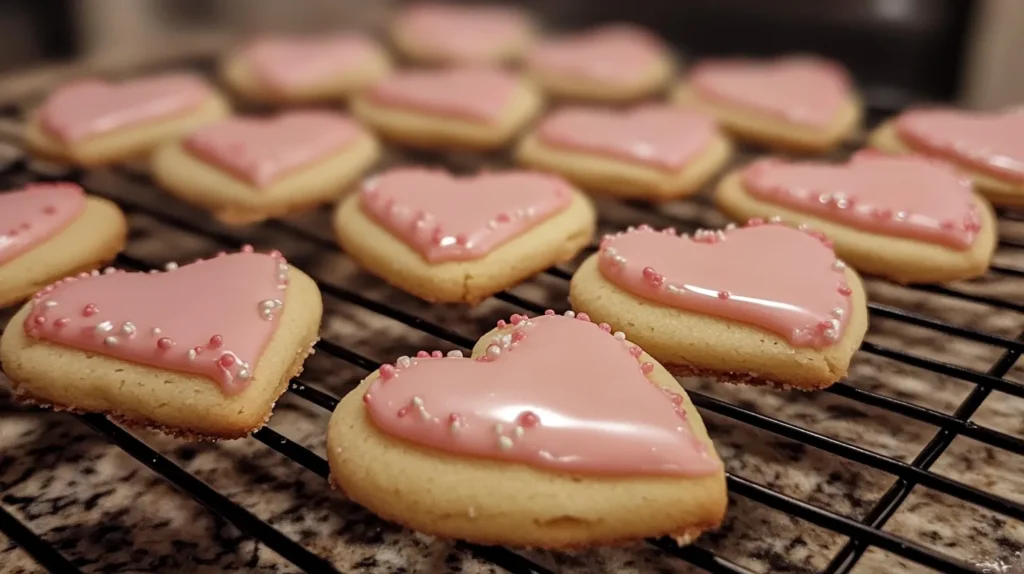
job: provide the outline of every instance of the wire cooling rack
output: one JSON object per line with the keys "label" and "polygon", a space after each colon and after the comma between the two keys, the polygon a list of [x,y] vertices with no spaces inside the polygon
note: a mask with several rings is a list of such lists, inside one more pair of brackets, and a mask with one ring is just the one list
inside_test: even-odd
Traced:
{"label": "wire cooling rack", "polygon": [[[1012,455],[1024,455],[1024,438],[970,420],[993,392],[1024,399],[1024,385],[1005,378],[1024,349],[1021,332],[1015,339],[977,330],[923,313],[882,303],[869,304],[872,320],[885,319],[924,330],[953,342],[971,342],[999,350],[998,359],[985,370],[967,368],[901,350],[895,346],[865,342],[860,352],[967,383],[973,387],[959,404],[948,411],[859,387],[856,378],[822,391],[854,406],[878,408],[935,428],[932,438],[908,461],[862,447],[801,425],[765,414],[740,401],[734,402],[690,389],[692,400],[706,417],[710,412],[892,477],[892,484],[856,519],[823,505],[807,502],[764,483],[729,473],[728,487],[733,499],[744,498],[846,538],[821,570],[830,574],[852,572],[870,547],[941,572],[1007,572],[959,557],[885,529],[917,485],[1012,520],[1024,520],[1024,503],[930,470],[957,437],[965,437]],[[160,224],[228,249],[252,242],[259,248],[280,248],[291,259],[294,251],[338,253],[326,225],[307,225],[286,219],[235,230],[218,224],[204,214],[161,193],[141,166],[86,172],[30,159],[17,146],[16,129],[37,99],[10,103],[0,109],[0,119],[12,130],[0,139],[0,190],[34,181],[75,180],[91,193],[115,200],[128,214],[134,230],[139,219],[156,219]],[[339,572],[334,565],[209,485],[126,430],[99,415],[77,415],[81,421],[208,509],[306,572]],[[364,290],[311,273],[321,288],[328,309],[356,308],[463,349],[472,348],[474,337]],[[714,213],[706,194],[687,200],[685,214],[670,206],[655,207],[636,202],[600,201],[602,232],[641,222],[688,231],[725,222]],[[553,267],[528,283],[535,286],[493,296],[512,310],[541,313],[555,300],[565,309],[565,292],[579,258],[574,263]],[[0,505],[0,530],[45,568],[55,572],[79,572],[73,562]],[[1009,298],[986,295],[964,287],[918,286],[898,289],[906,302],[921,298],[967,301],[985,308],[985,314],[1022,314],[1024,305]],[[668,539],[651,539],[645,543],[675,558],[710,572],[751,573],[741,562],[697,545],[680,548]],[[293,461],[298,467],[326,479],[329,466],[324,458],[267,426],[251,437]],[[507,164],[507,158],[390,151],[385,163],[439,163],[458,173]],[[474,556],[508,572],[541,573],[553,572],[523,551],[459,543]],[[315,346],[319,354],[369,373],[380,364],[351,347],[325,338]],[[323,389],[322,381],[299,378],[293,381],[287,393],[331,412],[340,399]],[[127,269],[144,270],[163,267],[164,260],[147,260],[122,254],[115,264]],[[1022,270],[996,265],[989,275],[1020,289]],[[1000,241],[1000,254],[1024,253],[1024,242],[1008,237]],[[290,236],[292,248],[260,242],[267,234]],[[183,61],[179,65],[210,73],[212,61]],[[1020,214],[1001,213],[1001,224],[1024,220]],[[893,110],[872,110],[869,115],[877,120]],[[452,307],[451,314],[468,313],[463,307]],[[315,215],[324,223],[328,208]],[[747,160],[757,150],[742,150]],[[593,253],[596,242],[583,255]]]}

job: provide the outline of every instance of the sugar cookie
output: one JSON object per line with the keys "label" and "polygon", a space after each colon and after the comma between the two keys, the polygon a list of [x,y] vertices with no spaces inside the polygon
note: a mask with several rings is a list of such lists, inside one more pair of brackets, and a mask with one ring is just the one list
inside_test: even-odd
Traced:
{"label": "sugar cookie", "polygon": [[510,141],[540,110],[542,102],[536,89],[515,75],[501,70],[481,68],[452,68],[454,69],[404,71],[387,78],[356,98],[353,103],[353,113],[385,137],[402,144],[419,147],[443,147],[477,149],[482,150],[500,148]]}
{"label": "sugar cookie", "polygon": [[487,5],[470,6],[444,3],[417,3],[408,7],[397,16],[390,30],[393,43],[401,54],[412,61],[428,65],[502,64],[520,59],[532,38],[532,25],[525,13],[509,6]]}
{"label": "sugar cookie", "polygon": [[838,260],[822,235],[809,234],[781,225],[754,225],[725,231],[699,230],[691,237],[675,235],[674,230],[655,231],[646,226],[603,238],[600,250],[585,261],[572,278],[569,295],[574,310],[617,326],[674,374],[707,376],[730,382],[809,390],[827,387],[846,375],[850,359],[861,343],[867,327],[866,297],[858,275]]}
{"label": "sugar cookie", "polygon": [[798,163],[772,159],[758,161],[725,177],[716,192],[716,202],[721,210],[739,220],[775,217],[791,225],[804,225],[825,233],[835,244],[836,253],[860,272],[885,277],[901,283],[941,282],[972,278],[983,274],[989,266],[996,243],[995,218],[987,203],[972,191],[970,181],[945,164],[925,158],[910,156],[885,156],[878,153],[861,151],[846,164]]}
{"label": "sugar cookie", "polygon": [[0,360],[18,398],[74,412],[102,412],[130,423],[158,428],[175,435],[198,439],[238,438],[262,427],[291,378],[301,371],[303,361],[318,337],[322,305],[317,285],[302,272],[290,267],[279,254],[257,254],[248,247],[241,253],[224,255],[178,267],[170,263],[166,273],[152,274],[113,271],[77,279],[72,277],[43,289],[15,315],[0,340]]}
{"label": "sugar cookie", "polygon": [[271,118],[233,118],[201,128],[181,140],[164,144],[153,156],[153,177],[171,194],[212,211],[218,219],[230,224],[252,223],[332,201],[376,162],[380,154],[380,146],[374,137],[353,120],[336,112],[310,110],[283,113]]}
{"label": "sugar cookie", "polygon": [[124,216],[115,204],[104,199],[87,196],[77,184],[70,183],[32,184],[24,189],[0,193],[0,308],[19,301],[50,283],[63,277],[96,269],[111,260],[123,249],[127,234],[127,224]]}
{"label": "sugar cookie", "polygon": [[549,95],[559,98],[611,103],[624,103],[648,97],[662,90],[670,80],[675,68],[672,57],[662,40],[646,29],[626,24],[609,24],[578,33],[541,42],[527,55],[527,69],[531,78]]}
{"label": "sugar cookie", "polygon": [[216,121],[228,115],[230,110],[225,99],[196,76],[185,74],[166,74],[112,84],[98,79],[78,81],[58,88],[30,116],[24,131],[24,142],[30,151],[43,157],[90,167],[120,162],[147,156],[157,145],[202,125]]}
{"label": "sugar cookie", "polygon": [[342,248],[369,271],[397,287],[429,301],[476,303],[551,266],[569,259],[590,242],[596,223],[596,212],[586,197],[556,176],[524,172],[484,173],[467,177],[456,177],[441,171],[399,168],[367,180],[360,192],[345,198],[334,216],[334,227]]}
{"label": "sugar cookie", "polygon": [[304,104],[344,100],[356,92],[369,86],[390,72],[391,64],[386,52],[371,38],[357,33],[342,33],[332,35],[306,38],[282,36],[273,36],[261,38],[228,55],[221,64],[220,73],[225,83],[245,99],[256,102],[278,104]]}
{"label": "sugar cookie", "polygon": [[654,105],[646,105],[622,112],[595,108],[564,107],[547,116],[536,129],[521,141],[517,150],[517,160],[521,165],[559,174],[589,191],[621,197],[665,201],[695,193],[728,161],[732,146],[717,128],[713,118],[704,114]]}
{"label": "sugar cookie", "polygon": [[326,445],[332,481],[350,498],[381,516],[425,533],[481,543],[550,548],[570,548],[629,541],[650,536],[670,535],[683,545],[722,522],[727,503],[724,470],[696,409],[674,378],[652,358],[606,325],[552,314],[533,318],[515,315],[479,340],[469,359],[456,352],[421,352],[375,371],[341,401],[330,421]]}
{"label": "sugar cookie", "polygon": [[723,126],[739,138],[772,147],[801,152],[822,153],[832,149],[858,131],[862,118],[862,105],[852,89],[849,77],[842,67],[830,61],[799,57],[790,57],[767,61],[745,60],[711,60],[697,64],[689,76],[674,92],[672,99],[675,104],[706,110],[714,114]]}
{"label": "sugar cookie", "polygon": [[997,113],[944,109],[908,111],[876,128],[869,138],[869,146],[888,153],[917,153],[951,162],[972,178],[976,190],[997,205],[1024,206],[1024,131],[1024,111],[1018,109]]}

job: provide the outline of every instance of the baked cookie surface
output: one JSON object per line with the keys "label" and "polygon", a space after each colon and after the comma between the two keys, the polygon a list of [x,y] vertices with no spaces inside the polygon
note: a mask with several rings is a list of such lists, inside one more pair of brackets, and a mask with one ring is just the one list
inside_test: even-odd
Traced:
{"label": "baked cookie surface", "polygon": [[675,69],[675,64],[666,46],[661,39],[648,30],[631,24],[608,24],[578,33],[539,42],[528,54],[526,62],[527,73],[546,93],[554,98],[620,104],[638,100],[655,94],[665,88]]}
{"label": "baked cookie surface", "polygon": [[155,147],[195,128],[224,118],[231,112],[227,101],[198,77],[186,74],[166,74],[116,83],[99,80],[84,80],[64,85],[53,92],[29,117],[23,136],[24,143],[31,152],[42,157],[89,167],[100,166],[148,156]]}
{"label": "baked cookie surface", "polygon": [[887,153],[898,154],[915,153],[951,162],[971,178],[977,190],[995,205],[1024,206],[1024,138],[1024,114],[1019,110],[997,113],[942,109],[908,111],[878,126],[870,135],[868,143],[871,147]]}
{"label": "baked cookie surface", "polygon": [[272,104],[305,104],[345,100],[390,73],[391,64],[386,52],[370,37],[354,33],[342,33],[317,37],[303,37],[271,36],[257,39],[226,56],[220,66],[221,79],[236,93],[250,101]]}
{"label": "baked cookie surface", "polygon": [[655,231],[645,226],[605,238],[599,251],[586,260],[573,276],[569,298],[576,312],[585,312],[594,320],[614,324],[677,376],[706,376],[729,382],[771,386],[783,389],[812,390],[827,387],[845,376],[851,358],[863,339],[868,320],[865,291],[857,274],[841,262],[819,236],[814,236],[780,225],[763,225],[723,231],[700,230],[691,237],[677,236],[671,230]]}
{"label": "baked cookie surface", "polygon": [[353,100],[352,110],[355,115],[385,138],[408,146],[485,150],[500,148],[508,143],[541,110],[542,100],[534,86],[514,74],[501,70],[481,68],[454,68],[438,70],[414,70],[400,72],[376,84]]}
{"label": "baked cookie surface", "polygon": [[775,148],[799,152],[820,153],[829,151],[858,131],[862,120],[862,106],[851,86],[847,73],[838,64],[820,59],[789,57],[771,61],[739,60],[711,60],[698,63],[684,81],[674,90],[671,99],[677,105],[696,108],[712,113],[726,129],[738,138]]}
{"label": "baked cookie surface", "polygon": [[425,533],[483,543],[550,548],[568,548],[629,541],[648,536],[671,535],[684,544],[722,521],[726,504],[724,470],[695,408],[673,377],[653,359],[608,326],[562,316],[516,317],[481,338],[469,359],[459,353],[422,352],[376,370],[340,402],[331,419],[326,443],[332,481],[349,497],[379,515]]}
{"label": "baked cookie surface", "polygon": [[515,157],[522,166],[557,173],[591,192],[626,198],[665,201],[696,193],[728,160],[733,148],[716,126],[713,118],[705,114],[652,105],[646,105],[622,111],[583,107],[564,107],[546,116],[535,130],[520,140]]}
{"label": "baked cookie surface", "polygon": [[186,265],[160,274],[108,272],[69,278],[43,289],[12,318],[0,341],[0,360],[18,398],[60,410],[104,413],[129,423],[157,428],[174,435],[196,439],[238,438],[260,428],[270,415],[274,403],[299,370],[317,337],[322,307],[317,285],[300,271],[288,266],[278,254],[258,254],[244,251]]}
{"label": "baked cookie surface", "polygon": [[848,163],[839,165],[820,163],[761,160],[728,175],[720,182],[715,198],[718,208],[738,221],[754,218],[776,218],[792,226],[802,225],[824,233],[833,241],[838,255],[862,273],[884,277],[900,283],[930,283],[969,279],[984,274],[990,264],[997,240],[995,217],[988,203],[972,191],[970,182],[947,165],[925,158],[910,156],[891,157],[869,152],[859,152]]}
{"label": "baked cookie surface", "polygon": [[405,57],[414,62],[431,65],[478,65],[510,63],[519,60],[532,40],[533,26],[525,13],[512,7],[489,4],[474,6],[435,2],[413,4],[398,14],[390,28],[390,35],[395,48]]}
{"label": "baked cookie surface", "polygon": [[334,200],[378,160],[381,152],[377,139],[351,119],[333,111],[297,111],[283,113],[270,118],[234,118],[202,128],[177,141],[165,144],[153,155],[153,177],[171,194],[212,211],[217,218],[228,224],[247,224],[305,209]]}
{"label": "baked cookie surface", "polygon": [[429,301],[475,303],[503,289],[508,288],[554,264],[570,259],[589,242],[595,228],[596,213],[588,198],[556,176],[512,171],[456,177],[444,172],[419,169],[397,169],[366,180],[361,190],[344,199],[335,213],[333,225],[342,249],[369,271],[397,287]]}
{"label": "baked cookie surface", "polygon": [[123,248],[127,235],[127,225],[124,215],[116,205],[104,199],[87,196],[77,184],[69,183],[33,184],[20,190],[0,192],[0,307],[21,301],[53,281],[68,276],[95,269],[112,260]]}

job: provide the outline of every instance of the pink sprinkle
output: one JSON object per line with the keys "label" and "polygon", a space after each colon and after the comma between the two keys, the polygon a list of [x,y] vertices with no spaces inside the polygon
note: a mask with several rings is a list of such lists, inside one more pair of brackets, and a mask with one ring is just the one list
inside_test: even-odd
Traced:
{"label": "pink sprinkle", "polygon": [[254,248],[251,244],[246,244],[242,246],[241,251],[245,253],[252,253],[254,252]]}
{"label": "pink sprinkle", "polygon": [[637,230],[642,231],[651,231],[652,228],[649,225],[645,224],[639,224],[641,225],[637,226]]}
{"label": "pink sprinkle", "polygon": [[590,322],[590,318],[588,314],[584,312],[577,314],[576,319],[581,321]]}
{"label": "pink sprinkle", "polygon": [[545,317],[546,316],[552,316],[556,314],[555,310],[549,309],[544,312]]}
{"label": "pink sprinkle", "polygon": [[396,371],[395,367],[389,364],[385,364],[380,367],[380,376],[383,381],[387,381],[391,379],[396,375]]}
{"label": "pink sprinkle", "polygon": [[400,408],[397,412],[397,416],[401,418],[405,417],[409,412],[409,408],[407,406]]}
{"label": "pink sprinkle", "polygon": [[278,258],[282,257],[283,254],[278,250],[275,249],[271,251],[270,250],[269,254],[271,257]]}
{"label": "pink sprinkle", "polygon": [[523,428],[530,428],[535,426],[540,423],[540,419],[538,415],[531,411],[524,411],[517,417],[517,421]]}
{"label": "pink sprinkle", "polygon": [[367,393],[363,395],[363,400],[364,404],[368,404],[370,403],[372,399],[371,395]]}
{"label": "pink sprinkle", "polygon": [[512,325],[517,325],[521,323],[521,322],[526,318],[521,315],[517,314],[513,314],[510,318],[510,321]]}
{"label": "pink sprinkle", "polygon": [[639,358],[643,352],[641,348],[637,346],[634,346],[629,349],[629,353],[635,358]]}
{"label": "pink sprinkle", "polygon": [[209,341],[209,346],[215,349],[221,347],[223,344],[223,337],[219,334],[211,337]]}
{"label": "pink sprinkle", "polygon": [[497,327],[500,328],[504,328],[508,325],[507,324],[504,320],[498,320],[497,323]]}
{"label": "pink sprinkle", "polygon": [[844,284],[840,284],[838,288],[838,293],[844,296],[848,296],[852,294],[852,289],[848,286]]}
{"label": "pink sprinkle", "polygon": [[219,364],[223,367],[228,368],[234,365],[236,361],[234,356],[229,354],[224,353],[218,360]]}
{"label": "pink sprinkle", "polygon": [[641,367],[641,371],[646,375],[646,374],[650,374],[654,369],[654,365],[650,362],[643,362],[640,367]]}
{"label": "pink sprinkle", "polygon": [[673,236],[677,235],[677,230],[673,227],[669,227],[662,230],[663,233],[669,235],[673,235]]}
{"label": "pink sprinkle", "polygon": [[54,322],[54,326],[59,328],[67,326],[69,324],[70,320],[69,318],[59,318]]}
{"label": "pink sprinkle", "polygon": [[461,245],[467,245],[468,243],[468,238],[466,234],[457,234],[455,240],[456,238],[456,244]]}
{"label": "pink sprinkle", "polygon": [[426,358],[430,356],[426,351],[422,350],[417,352],[416,357],[419,358]]}
{"label": "pink sprinkle", "polygon": [[88,277],[91,275],[87,272],[82,272],[77,275],[78,278],[83,279]]}
{"label": "pink sprinkle", "polygon": [[169,349],[174,346],[174,342],[170,338],[164,337],[157,340],[157,347],[160,349],[165,350]]}
{"label": "pink sprinkle", "polygon": [[764,224],[764,220],[761,218],[752,218],[747,221],[747,226],[754,227],[759,226]]}
{"label": "pink sprinkle", "polygon": [[434,350],[436,351],[431,352],[430,356],[433,358],[441,358],[443,357],[443,353],[439,350]]}
{"label": "pink sprinkle", "polygon": [[872,213],[876,218],[883,219],[887,219],[891,218],[892,214],[891,209],[885,208],[876,208]]}
{"label": "pink sprinkle", "polygon": [[84,308],[82,313],[84,317],[89,317],[95,315],[98,311],[95,305],[91,304],[87,304]]}
{"label": "pink sprinkle", "polygon": [[41,325],[45,324],[46,320],[46,318],[45,317],[41,315],[37,315],[34,319],[35,324],[37,325]]}
{"label": "pink sprinkle", "polygon": [[646,280],[651,284],[656,287],[661,286],[664,282],[664,277],[660,275],[651,267],[646,267],[642,270],[642,274],[645,280]]}
{"label": "pink sprinkle", "polygon": [[51,205],[48,205],[43,208],[43,213],[48,215],[52,215],[56,213],[57,212],[57,208],[56,207]]}
{"label": "pink sprinkle", "polygon": [[605,332],[611,332],[611,328],[609,324],[605,323],[601,323],[598,325],[599,329]]}
{"label": "pink sprinkle", "polygon": [[831,328],[832,326],[831,322],[826,320],[825,320],[818,322],[817,327],[819,330],[823,330]]}
{"label": "pink sprinkle", "polygon": [[201,353],[203,350],[204,349],[200,346],[197,346],[192,349],[197,355]]}
{"label": "pink sprinkle", "polygon": [[499,213],[496,217],[496,220],[500,223],[507,223],[511,221],[511,217],[508,213],[502,212],[503,213]]}
{"label": "pink sprinkle", "polygon": [[724,291],[719,291],[717,295],[720,299],[729,299],[732,295],[727,291],[722,290]]}
{"label": "pink sprinkle", "polygon": [[512,342],[513,342],[517,343],[521,341],[525,338],[525,334],[521,331],[518,331],[518,330],[513,332],[511,338]]}
{"label": "pink sprinkle", "polygon": [[941,229],[949,231],[949,230],[953,230],[955,227],[955,222],[954,222],[950,220],[945,220],[940,223],[940,225]]}

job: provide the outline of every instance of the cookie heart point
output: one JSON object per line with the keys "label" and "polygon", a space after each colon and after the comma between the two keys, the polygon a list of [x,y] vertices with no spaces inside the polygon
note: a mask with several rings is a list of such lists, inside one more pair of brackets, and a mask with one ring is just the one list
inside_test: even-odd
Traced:
{"label": "cookie heart point", "polygon": [[85,194],[79,185],[68,183],[57,183],[53,184],[34,184],[23,189],[0,194],[0,264],[10,261],[64,229],[84,211],[86,204]]}

